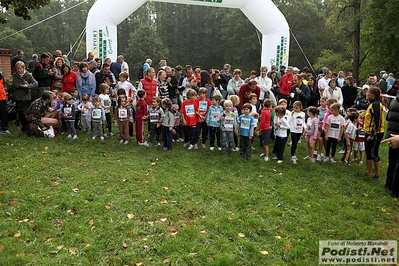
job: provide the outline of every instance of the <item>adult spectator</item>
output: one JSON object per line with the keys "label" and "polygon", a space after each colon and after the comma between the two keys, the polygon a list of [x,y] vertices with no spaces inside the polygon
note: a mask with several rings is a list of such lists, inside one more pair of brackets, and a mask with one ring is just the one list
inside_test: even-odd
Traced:
{"label": "adult spectator", "polygon": [[373,73],[369,73],[367,76],[366,84],[364,84],[370,86],[368,87],[373,87],[377,86],[377,84],[375,76]]}
{"label": "adult spectator", "polygon": [[279,80],[277,74],[277,72],[275,71],[271,71],[270,74],[270,78],[272,82],[272,87],[271,89],[275,96],[276,97],[278,97],[279,93]]}
{"label": "adult spectator", "polygon": [[169,93],[167,81],[167,76],[165,70],[160,69],[157,74],[157,95],[161,100],[165,98],[169,98]]}
{"label": "adult spectator", "polygon": [[180,92],[181,92],[184,99],[185,99],[187,90],[189,89],[193,89],[197,91],[198,91],[198,84],[196,83],[196,79],[194,75],[192,66],[190,65],[186,65],[185,68],[185,75],[180,78],[178,87]]}
{"label": "adult spectator", "polygon": [[72,71],[70,66],[66,64],[64,64],[62,68],[62,86],[61,93],[65,92],[70,93],[71,93],[72,88],[76,88],[77,73],[76,73]]}
{"label": "adult spectator", "polygon": [[93,60],[94,60],[94,53],[93,52],[89,52],[87,58],[82,60],[82,62],[84,62],[88,63]]}
{"label": "adult spectator", "polygon": [[0,114],[1,126],[1,130],[0,132],[4,134],[8,134],[10,133],[8,129],[8,118],[7,99],[7,94],[5,90],[5,85],[4,76],[2,72],[0,70]]}
{"label": "adult spectator", "polygon": [[36,93],[32,93],[32,99],[36,99],[42,95],[44,91],[49,90],[52,83],[52,79],[56,72],[52,72],[49,64],[51,59],[49,55],[47,53],[43,53],[41,56],[41,60],[35,68],[34,73],[33,71],[33,76],[38,83],[38,89]]}
{"label": "adult spectator", "polygon": [[221,86],[222,99],[226,99],[228,94],[227,90],[227,86],[230,79],[231,80],[233,77],[230,72],[231,68],[231,65],[229,64],[225,64],[222,71],[221,76],[223,79],[224,77],[225,82],[220,84]]}
{"label": "adult spectator", "polygon": [[167,63],[166,60],[160,60],[159,65],[159,69],[163,69],[163,70],[167,67]]}
{"label": "adult spectator", "polygon": [[54,61],[53,63],[52,72],[54,72],[54,76],[53,76],[51,88],[59,93],[61,91],[62,85],[62,68],[65,63],[63,58],[61,57],[57,57]]}
{"label": "adult spectator", "polygon": [[118,80],[119,82],[119,74],[121,73],[121,69],[122,65],[121,64],[118,60],[118,58],[116,62],[112,62],[110,65],[110,70],[113,74],[117,82]]}
{"label": "adult spectator", "polygon": [[181,65],[177,65],[174,70],[174,74],[179,81],[183,75],[183,69]]}
{"label": "adult spectator", "polygon": [[354,85],[354,81],[353,77],[347,76],[349,77],[346,77],[344,86],[341,88],[343,99],[343,103],[342,105],[345,110],[350,107],[353,107],[355,103],[356,97],[358,96],[358,92],[356,87]]}
{"label": "adult spectator", "polygon": [[[364,124],[364,129],[366,132],[365,150],[366,154],[367,166],[367,170],[366,175],[371,177],[371,176],[375,179],[379,179],[381,166],[380,158],[378,153],[380,144],[384,134],[384,117],[383,106],[380,100],[380,89],[376,87],[370,87],[366,94],[366,98],[370,103],[365,113]],[[373,176],[372,169],[374,165],[375,174]]]}
{"label": "adult spectator", "polygon": [[302,108],[305,109],[308,107],[308,103],[310,99],[310,91],[308,87],[302,81],[301,75],[300,74],[296,74],[293,78],[294,85],[292,87],[290,91],[289,97],[290,99],[289,104],[289,108],[293,107],[292,106],[295,101],[300,101],[302,104]]}
{"label": "adult spectator", "polygon": [[257,75],[257,74],[256,70],[251,70],[250,75],[250,76],[245,79],[244,82],[244,83],[248,83],[250,80],[255,79],[256,79]]}
{"label": "adult spectator", "polygon": [[62,57],[64,60],[65,64],[69,65],[70,67],[71,65],[71,64],[70,60],[69,60],[67,55],[62,55]]}
{"label": "adult spectator", "polygon": [[96,65],[97,69],[101,69],[102,67],[102,65],[103,63],[101,58],[95,58]]}
{"label": "adult spectator", "polygon": [[169,98],[172,102],[174,104],[178,104],[179,106],[181,105],[179,93],[178,95],[178,83],[179,81],[176,75],[173,75],[173,73],[172,68],[168,66],[168,67],[165,68],[165,72],[167,77],[166,79],[168,92],[169,92]]}
{"label": "adult spectator", "polygon": [[228,84],[227,85],[227,91],[229,95],[238,95],[239,93],[240,86],[244,84],[244,80],[241,79],[241,73],[242,73],[240,69],[234,69],[233,74],[233,78],[229,80]]}
{"label": "adult spectator", "polygon": [[140,67],[138,71],[138,75],[137,77],[138,81],[144,78],[144,71],[148,69],[152,64],[152,60],[150,59],[146,59],[146,60],[142,67]]}
{"label": "adult spectator", "polygon": [[53,93],[50,91],[44,91],[41,97],[33,101],[29,108],[28,113],[28,125],[26,129],[26,133],[30,136],[32,132],[35,132],[38,126],[41,130],[45,130],[49,126],[55,126],[59,123],[57,118],[58,113],[54,111],[51,107],[51,103],[54,97]]}
{"label": "adult spectator", "polygon": [[388,122],[386,134],[386,138],[383,142],[387,142],[389,146],[388,157],[388,166],[385,187],[391,191],[393,197],[399,197],[399,148],[399,101],[399,97],[397,97],[391,101],[388,107],[389,111],[386,117],[386,119]]}
{"label": "adult spectator", "polygon": [[323,76],[319,78],[318,82],[318,86],[320,94],[320,95],[324,95],[324,91],[329,87],[329,83],[331,79],[332,73],[332,71],[327,68],[326,68],[324,72],[323,71]]}
{"label": "adult spectator", "polygon": [[338,72],[338,75],[336,79],[337,79],[337,83],[338,87],[342,88],[345,84],[345,81],[346,79],[344,75],[344,70],[343,72],[342,70]]}
{"label": "adult spectator", "polygon": [[260,95],[260,89],[258,85],[257,87],[257,83],[255,79],[253,79],[248,82],[249,83],[244,83],[240,88],[238,96],[239,96],[240,102],[240,108],[242,111],[242,107],[244,104],[249,102],[249,95],[253,93],[257,95],[258,99]]}
{"label": "adult spectator", "polygon": [[152,105],[152,98],[157,95],[157,81],[155,78],[155,74],[156,76],[155,70],[151,67],[145,71],[145,78],[141,79],[138,85],[138,90],[145,90],[146,92],[145,103],[146,101],[147,105]]}
{"label": "adult spectator", "polygon": [[353,75],[353,71],[349,70],[347,74],[347,78],[348,76],[353,78],[354,86],[354,87],[358,87],[357,82],[357,80],[355,79]]}
{"label": "adult spectator", "polygon": [[117,59],[118,61],[121,65],[120,73],[125,72],[129,74],[129,68],[128,63],[124,60],[124,56],[123,55],[119,55]]}
{"label": "adult spectator", "polygon": [[62,52],[59,50],[55,50],[54,55],[53,54],[52,59],[53,63],[57,58],[61,57],[62,59],[63,55]]}
{"label": "adult spectator", "polygon": [[24,52],[22,50],[18,50],[16,55],[13,58],[11,62],[11,69],[12,73],[15,73],[16,71],[15,66],[18,61],[20,61],[24,62],[25,65],[24,56]]}
{"label": "adult spectator", "polygon": [[78,89],[80,99],[81,99],[83,94],[85,94],[89,95],[89,100],[92,101],[95,93],[96,87],[96,79],[94,75],[94,74],[89,71],[88,66],[86,62],[81,62],[79,65],[79,70],[77,74],[76,84],[76,88]]}
{"label": "adult spectator", "polygon": [[113,94],[114,88],[116,85],[117,84],[116,79],[114,75],[110,70],[110,66],[108,63],[104,63],[102,67],[101,71],[99,71],[95,74],[96,86],[95,94],[99,95],[101,93],[100,92],[99,88],[102,83],[107,83],[110,88],[110,95],[112,99],[114,96]]}
{"label": "adult spectator", "polygon": [[369,105],[369,102],[366,97],[366,94],[369,88],[369,86],[367,85],[363,85],[362,89],[358,96],[356,98],[354,103],[354,107],[358,110],[366,110]]}
{"label": "adult spectator", "polygon": [[95,75],[100,71],[97,67],[97,62],[94,60],[90,60],[92,61],[88,62],[88,67],[89,71]]}
{"label": "adult spectator", "polygon": [[26,126],[27,126],[28,122],[26,115],[26,111],[27,111],[30,105],[31,101],[31,89],[38,87],[38,83],[33,77],[25,68],[25,64],[21,61],[20,61],[15,64],[16,71],[13,75],[12,87],[14,88],[14,93],[13,97],[16,103],[16,109],[19,120],[21,124],[21,130],[24,131]]}
{"label": "adult spectator", "polygon": [[319,106],[320,98],[321,98],[319,90],[317,86],[317,81],[315,77],[313,76],[309,76],[308,81],[308,85],[310,92],[310,99],[308,103],[308,106]]}
{"label": "adult spectator", "polygon": [[381,92],[381,93],[386,94],[387,92],[387,82],[388,74],[384,73],[381,78],[379,82],[378,87],[380,88]]}
{"label": "adult spectator", "polygon": [[332,98],[336,99],[339,104],[342,105],[343,103],[343,98],[341,88],[340,89],[337,85],[336,79],[334,78],[333,78],[329,81],[328,86],[328,87],[324,89],[323,93],[323,97]]}
{"label": "adult spectator", "polygon": [[222,97],[223,87],[222,87],[223,85],[228,83],[224,75],[222,75],[218,69],[211,69],[209,73],[213,82],[215,88],[219,90],[221,94],[221,98]]}
{"label": "adult spectator", "polygon": [[278,98],[281,99],[286,99],[288,103],[289,101],[289,94],[292,87],[294,85],[293,80],[293,67],[291,66],[289,66],[286,71],[286,74],[281,77],[279,85],[280,89]]}
{"label": "adult spectator", "polygon": [[27,66],[27,70],[31,73],[33,72],[35,68],[38,64],[39,63],[37,54],[33,54],[32,56],[32,60],[29,61]]}
{"label": "adult spectator", "polygon": [[274,70],[275,73],[277,70],[277,66],[276,65],[272,65],[270,70],[267,74],[268,77],[271,78],[271,74]]}
{"label": "adult spectator", "polygon": [[207,90],[207,98],[211,100],[213,95],[215,94],[215,90],[219,90],[219,93],[218,93],[221,97],[221,93],[219,88],[215,86],[215,85],[208,71],[204,70],[203,69],[200,73],[200,76],[201,78],[199,86],[201,87],[205,87]]}
{"label": "adult spectator", "polygon": [[274,102],[274,106],[277,106],[277,102],[275,97],[272,91],[271,90],[272,84],[272,80],[267,76],[267,72],[268,70],[266,66],[262,66],[260,69],[261,74],[260,76],[256,78],[257,83],[260,88],[260,95],[258,101],[262,104],[264,99],[270,99]]}
{"label": "adult spectator", "polygon": [[278,73],[277,74],[279,80],[281,80],[281,79],[286,73],[286,66],[280,66],[280,69]]}
{"label": "adult spectator", "polygon": [[389,93],[393,87],[394,83],[395,83],[395,79],[393,75],[393,73],[389,73],[387,80],[387,92]]}

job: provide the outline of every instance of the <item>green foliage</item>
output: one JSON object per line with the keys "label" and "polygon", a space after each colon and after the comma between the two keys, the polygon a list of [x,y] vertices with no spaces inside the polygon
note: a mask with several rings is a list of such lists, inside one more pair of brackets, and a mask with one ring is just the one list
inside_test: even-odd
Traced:
{"label": "green foliage", "polygon": [[[5,27],[0,33],[0,46],[1,48],[10,49],[14,51],[14,54],[20,47],[24,47],[23,49],[26,56],[30,55],[33,51],[33,46],[31,40],[28,39],[22,32],[20,33],[16,33],[16,31],[8,27]],[[11,35],[14,37],[10,38],[4,38]]]}
{"label": "green foliage", "polygon": [[334,50],[327,49],[322,51],[318,60],[314,65],[315,69],[319,70],[326,66],[333,70],[335,72],[342,70],[346,71],[351,69],[352,65],[352,61],[350,60],[345,60],[345,58],[348,58],[345,53],[339,53],[332,51]]}
{"label": "green foliage", "polygon": [[[0,3],[0,7],[4,8],[8,11],[12,9],[14,10],[14,14],[19,17],[21,17],[25,20],[30,20],[32,19],[29,13],[31,9],[32,10],[35,9],[39,9],[49,4],[51,0],[27,0],[23,1],[13,0],[1,0]],[[2,16],[0,16],[0,23],[5,23],[8,21]]]}
{"label": "green foliage", "polygon": [[[299,160],[297,165],[290,164],[286,158],[282,165],[272,161],[266,163],[258,155],[260,151],[258,137],[254,141],[255,150],[251,161],[241,160],[236,152],[231,156],[222,156],[208,149],[188,150],[176,141],[171,152],[165,152],[157,147],[146,148],[132,142],[121,146],[115,136],[102,141],[92,141],[90,135],[78,133],[80,139],[72,140],[61,134],[53,139],[28,138],[12,125],[10,135],[0,135],[2,171],[0,181],[0,265],[142,265],[248,265],[318,265],[318,240],[359,239],[396,239],[399,235],[397,209],[397,201],[391,198],[383,188],[384,181],[358,177],[365,171],[364,167]],[[387,146],[381,145],[382,171],[386,172]],[[300,159],[306,155],[306,142],[298,145],[297,155]],[[285,151],[289,156],[289,147]]]}

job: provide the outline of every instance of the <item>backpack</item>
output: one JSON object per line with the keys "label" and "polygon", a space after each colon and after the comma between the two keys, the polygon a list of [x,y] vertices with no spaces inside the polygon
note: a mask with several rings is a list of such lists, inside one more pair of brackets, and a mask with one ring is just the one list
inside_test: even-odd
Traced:
{"label": "backpack", "polygon": [[139,68],[137,77],[138,79],[139,80],[140,80],[144,78],[144,71],[143,66],[140,68]]}

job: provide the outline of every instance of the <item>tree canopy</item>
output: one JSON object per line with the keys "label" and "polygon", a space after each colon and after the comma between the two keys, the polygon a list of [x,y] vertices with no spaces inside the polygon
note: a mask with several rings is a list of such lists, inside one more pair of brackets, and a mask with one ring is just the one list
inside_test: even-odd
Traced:
{"label": "tree canopy", "polygon": [[[49,4],[51,0],[22,0],[24,1],[18,0],[1,0],[0,3],[0,7],[4,8],[8,11],[9,10],[14,10],[14,14],[19,17],[21,17],[26,20],[31,20],[31,15],[30,17],[29,11],[33,9],[38,9]],[[5,23],[8,21],[2,16],[0,16],[0,23]]]}

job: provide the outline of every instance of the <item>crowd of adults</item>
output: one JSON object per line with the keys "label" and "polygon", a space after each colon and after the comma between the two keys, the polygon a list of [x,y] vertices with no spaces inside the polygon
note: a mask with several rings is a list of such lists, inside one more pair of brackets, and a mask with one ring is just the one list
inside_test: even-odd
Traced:
{"label": "crowd of adults", "polygon": [[[253,70],[248,78],[243,78],[241,69],[225,64],[221,70],[215,69],[206,70],[189,65],[172,67],[168,66],[166,60],[161,60],[158,67],[152,67],[152,59],[147,59],[138,72],[136,87],[146,91],[146,103],[150,105],[154,96],[171,99],[172,103],[180,106],[189,88],[197,91],[201,87],[207,88],[209,98],[218,93],[224,100],[231,95],[238,95],[240,102],[238,108],[248,102],[250,94],[256,94],[260,105],[264,99],[270,99],[276,107],[279,99],[286,99],[290,109],[295,101],[300,101],[304,109],[310,106],[319,106],[320,97],[335,98],[344,111],[351,107],[366,111],[366,121],[372,125],[366,136],[367,171],[371,172],[373,165],[376,172],[380,172],[380,160],[378,149],[381,142],[389,144],[389,163],[386,186],[395,196],[399,196],[399,156],[397,151],[399,144],[399,105],[397,96],[399,89],[399,83],[392,74],[381,71],[378,79],[373,73],[368,74],[365,84],[360,86],[353,76],[352,71],[335,73],[326,67],[317,74],[307,67],[302,70],[292,66],[271,67],[270,71],[266,66],[262,66],[259,71]],[[50,106],[53,96],[50,91],[71,93],[73,88],[77,88],[80,97],[84,94],[89,95],[90,102],[98,93],[100,85],[106,82],[110,87],[111,99],[116,97],[114,93],[121,72],[129,73],[129,67],[121,54],[114,63],[109,57],[103,61],[99,58],[95,58],[93,53],[89,52],[87,58],[79,62],[72,62],[58,49],[54,54],[44,53],[39,58],[35,53],[29,62],[25,63],[23,50],[19,50],[11,63],[13,75],[11,90],[22,131],[30,130],[28,126],[30,122],[43,129],[58,122],[58,116]],[[1,132],[8,134],[7,97],[3,75],[1,75],[0,92]],[[382,141],[384,129],[383,105],[388,108],[386,140]],[[381,95],[392,95],[392,99],[387,97],[382,100]]]}

